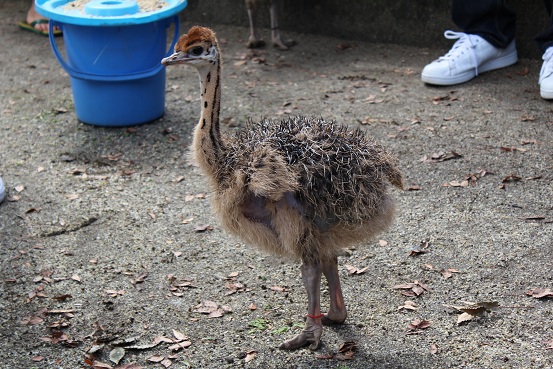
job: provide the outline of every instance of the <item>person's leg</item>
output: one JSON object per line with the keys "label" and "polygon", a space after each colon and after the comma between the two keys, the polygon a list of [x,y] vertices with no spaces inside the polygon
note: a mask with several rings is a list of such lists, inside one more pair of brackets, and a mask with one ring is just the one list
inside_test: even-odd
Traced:
{"label": "person's leg", "polygon": [[[26,21],[28,24],[32,24],[34,22],[39,20],[46,19],[46,18],[41,15],[36,11],[34,2],[33,0],[32,4],[27,13]],[[49,26],[47,22],[45,23],[36,23],[34,26],[35,29],[41,32],[48,32],[49,28]]]}
{"label": "person's leg", "polygon": [[547,49],[553,45],[553,9],[552,0],[544,0],[548,14],[549,18],[549,27],[544,31],[536,36],[535,40],[542,53],[545,53]]}
{"label": "person's leg", "polygon": [[452,0],[452,20],[464,33],[471,34],[475,34],[480,36],[497,48],[506,48],[514,39],[516,27],[516,14],[507,7],[504,0]]}
{"label": "person's leg", "polygon": [[515,14],[506,7],[504,0],[452,0],[452,20],[463,32],[446,31],[444,35],[447,39],[457,40],[449,52],[426,66],[421,73],[421,78],[423,82],[436,85],[450,85],[467,82],[481,73],[505,67],[516,63],[518,58],[514,40],[515,24]]}

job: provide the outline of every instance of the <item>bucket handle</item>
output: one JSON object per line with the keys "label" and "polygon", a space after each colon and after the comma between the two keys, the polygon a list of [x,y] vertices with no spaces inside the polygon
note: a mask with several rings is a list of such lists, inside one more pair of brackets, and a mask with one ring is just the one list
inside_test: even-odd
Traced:
{"label": "bucket handle", "polygon": [[[82,79],[91,79],[103,81],[124,81],[132,79],[145,78],[155,75],[163,66],[159,65],[151,69],[141,73],[133,74],[108,76],[85,73],[76,70],[68,64],[61,54],[54,38],[54,27],[57,27],[63,30],[63,23],[50,19],[49,24],[49,39],[55,56],[64,69],[70,74],[70,76]],[[167,28],[172,24],[174,24],[174,32],[173,39],[169,48],[164,57],[166,57],[172,54],[175,45],[179,37],[180,27],[179,18],[177,14],[167,19]]]}

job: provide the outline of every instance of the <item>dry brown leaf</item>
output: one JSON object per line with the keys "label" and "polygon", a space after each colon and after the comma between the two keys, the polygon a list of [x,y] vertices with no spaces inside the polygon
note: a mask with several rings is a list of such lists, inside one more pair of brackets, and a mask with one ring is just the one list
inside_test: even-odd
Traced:
{"label": "dry brown leaf", "polygon": [[407,283],[396,285],[391,288],[396,289],[400,289],[405,291],[401,291],[401,294],[405,296],[412,297],[420,296],[423,293],[430,290],[428,286],[416,280],[415,281],[411,283]]}
{"label": "dry brown leaf", "polygon": [[489,302],[481,302],[475,303],[469,302],[465,302],[465,306],[455,306],[445,305],[455,309],[463,313],[458,316],[457,325],[467,321],[473,320],[498,307],[499,303],[495,301],[491,301]]}
{"label": "dry brown leaf", "polygon": [[96,361],[93,361],[92,365],[91,365],[93,369],[113,369],[113,367],[111,365],[104,363]]}
{"label": "dry brown leaf", "polygon": [[246,363],[250,362],[251,361],[256,357],[257,353],[257,352],[252,350],[252,351],[247,352],[245,359],[244,359]]}
{"label": "dry brown leaf", "polygon": [[421,330],[429,328],[431,326],[431,322],[426,320],[416,319],[409,324],[408,323],[408,328],[410,332],[407,333],[410,334],[420,333]]}
{"label": "dry brown leaf", "polygon": [[168,350],[169,349],[171,351],[178,351],[178,350],[186,348],[192,345],[192,342],[190,341],[183,341],[181,342],[177,342],[179,343],[169,346]]}
{"label": "dry brown leaf", "polygon": [[530,290],[526,292],[526,294],[532,297],[537,299],[544,298],[553,298],[553,292],[551,289],[547,288],[536,288]]}
{"label": "dry brown leaf", "polygon": [[415,302],[407,300],[407,301],[404,302],[404,305],[398,307],[398,310],[407,310],[414,311],[418,310],[417,304]]}
{"label": "dry brown leaf", "polygon": [[156,363],[161,363],[165,358],[165,357],[158,355],[154,355],[147,359],[148,361]]}
{"label": "dry brown leaf", "polygon": [[360,269],[354,266],[350,265],[345,265],[345,267],[349,275],[360,275],[364,273],[365,273],[368,268],[369,267],[367,267]]}
{"label": "dry brown leaf", "polygon": [[459,271],[453,268],[449,268],[447,269],[441,269],[440,272],[445,279],[448,279],[452,277],[453,275],[453,273],[459,273]]}
{"label": "dry brown leaf", "polygon": [[194,229],[196,232],[201,233],[207,231],[211,231],[214,229],[211,225],[207,224],[206,224],[195,225]]}
{"label": "dry brown leaf", "polygon": [[440,162],[447,161],[449,160],[462,158],[464,156],[452,150],[448,152],[441,151],[434,153],[428,159],[428,156],[424,156],[419,160],[422,162]]}
{"label": "dry brown leaf", "polygon": [[425,241],[421,241],[419,245],[414,245],[410,246],[410,251],[409,256],[414,256],[428,252],[428,250],[427,250],[431,245],[431,243],[427,240]]}
{"label": "dry brown leaf", "polygon": [[174,329],[172,331],[174,336],[177,340],[178,341],[184,341],[190,339],[187,336],[180,332]]}

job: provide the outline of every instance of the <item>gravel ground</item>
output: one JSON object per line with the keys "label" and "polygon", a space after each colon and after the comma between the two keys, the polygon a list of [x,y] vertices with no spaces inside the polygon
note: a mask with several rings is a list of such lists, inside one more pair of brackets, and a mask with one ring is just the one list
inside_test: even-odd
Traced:
{"label": "gravel ground", "polygon": [[[238,129],[245,120],[299,114],[321,116],[366,130],[399,158],[408,189],[395,192],[399,211],[393,227],[374,241],[350,250],[339,261],[344,292],[350,313],[346,325],[325,329],[320,350],[279,351],[278,344],[300,331],[307,304],[298,265],[262,253],[227,235],[211,213],[205,179],[187,158],[192,130],[199,116],[199,91],[196,71],[184,67],[167,69],[166,116],[153,123],[130,128],[104,129],[79,123],[75,117],[69,78],[56,61],[45,38],[19,30],[13,25],[25,16],[25,2],[4,2],[1,11],[0,172],[8,190],[8,200],[0,205],[1,276],[0,329],[2,368],[116,368],[117,354],[122,368],[341,368],[553,368],[553,293],[544,291],[541,299],[526,292],[553,288],[552,261],[553,241],[553,105],[540,99],[537,81],[541,61],[523,60],[509,68],[485,74],[465,85],[435,89],[420,83],[419,72],[425,64],[445,51],[364,43],[300,34],[290,34],[299,44],[286,53],[269,48],[253,53],[244,48],[248,29],[215,25],[225,61],[222,116],[227,130]],[[460,312],[450,306],[465,306],[467,302],[500,304],[459,325]],[[328,293],[323,287],[323,310],[327,307]],[[338,352],[349,341],[353,351]],[[410,289],[393,288],[405,283]]]}

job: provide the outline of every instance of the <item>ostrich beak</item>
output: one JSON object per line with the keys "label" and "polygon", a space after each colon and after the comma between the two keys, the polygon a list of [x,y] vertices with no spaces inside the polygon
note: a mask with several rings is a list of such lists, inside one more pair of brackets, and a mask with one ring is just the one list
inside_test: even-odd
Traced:
{"label": "ostrich beak", "polygon": [[177,64],[182,64],[187,62],[190,61],[190,57],[189,59],[186,54],[180,51],[162,59],[161,64],[165,66],[167,66]]}

